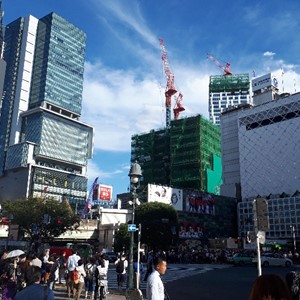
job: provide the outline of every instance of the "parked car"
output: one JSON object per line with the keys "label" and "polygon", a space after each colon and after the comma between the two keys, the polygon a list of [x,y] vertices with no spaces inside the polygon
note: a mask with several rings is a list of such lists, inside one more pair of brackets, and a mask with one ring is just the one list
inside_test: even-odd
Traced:
{"label": "parked car", "polygon": [[110,263],[114,263],[117,259],[117,257],[116,253],[112,252],[106,252],[104,253],[106,257],[109,261]]}
{"label": "parked car", "polygon": [[[262,254],[261,257],[261,264],[263,267],[274,266],[281,266],[290,267],[293,265],[293,261],[290,259],[279,254],[275,253],[276,254]],[[257,264],[257,257],[256,257],[254,258],[253,258],[252,262]]]}
{"label": "parked car", "polygon": [[235,253],[230,259],[229,257],[229,262],[233,263],[235,265],[241,265],[252,264],[253,255],[249,253]]}

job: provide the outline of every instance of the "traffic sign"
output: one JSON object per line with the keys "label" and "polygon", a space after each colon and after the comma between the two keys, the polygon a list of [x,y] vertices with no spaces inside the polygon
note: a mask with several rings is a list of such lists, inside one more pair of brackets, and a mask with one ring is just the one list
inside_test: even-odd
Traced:
{"label": "traffic sign", "polygon": [[128,232],[135,232],[136,230],[136,224],[128,224]]}
{"label": "traffic sign", "polygon": [[253,202],[254,223],[255,230],[256,232],[261,231],[268,231],[269,227],[268,207],[268,204],[266,200],[262,198],[256,198]]}

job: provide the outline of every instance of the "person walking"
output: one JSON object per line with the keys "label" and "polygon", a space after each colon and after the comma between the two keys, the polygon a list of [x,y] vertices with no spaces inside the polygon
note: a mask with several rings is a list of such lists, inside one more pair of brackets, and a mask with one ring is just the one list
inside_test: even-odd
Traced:
{"label": "person walking", "polygon": [[75,281],[74,283],[74,287],[73,291],[74,297],[75,300],[79,300],[81,295],[82,290],[83,290],[86,274],[83,263],[83,261],[81,258],[78,262],[78,265],[73,272],[76,270],[78,273],[78,282]]}
{"label": "person walking", "polygon": [[40,284],[42,275],[42,271],[40,267],[29,265],[27,274],[28,279],[28,286],[24,289],[17,293],[15,297],[14,296],[14,300],[24,300],[41,299],[54,300],[54,294],[52,290],[47,287],[47,285],[42,285]]}
{"label": "person walking", "polygon": [[148,252],[147,259],[147,269],[145,274],[144,281],[147,281],[149,275],[152,273],[153,269],[153,259],[154,257],[153,252],[152,250]]}
{"label": "person walking", "polygon": [[66,253],[65,250],[59,258],[59,275],[58,273],[59,277],[58,280],[59,282],[57,283],[62,284],[62,279],[65,278],[66,267],[67,265]]}
{"label": "person walking", "polygon": [[17,280],[16,273],[18,258],[16,257],[13,258],[6,258],[5,260],[5,264],[2,271],[1,278],[1,299],[6,300],[12,300],[16,294],[17,291],[16,278]]}
{"label": "person walking", "polygon": [[67,291],[69,299],[71,297],[71,293],[73,293],[74,289],[73,271],[75,270],[78,265],[78,262],[80,259],[79,253],[76,250],[72,255],[68,257],[67,264],[68,273],[67,280]]}
{"label": "person walking", "polygon": [[53,262],[51,264],[49,275],[49,278],[47,284],[51,290],[54,290],[55,286],[55,284],[58,280],[59,274],[59,257],[55,254],[49,258],[49,262]]}
{"label": "person walking", "polygon": [[118,258],[115,263],[116,266],[117,278],[118,289],[120,290],[126,282],[126,270],[128,266],[128,261],[126,260],[126,256],[123,254]]}
{"label": "person walking", "polygon": [[108,285],[107,276],[108,269],[106,265],[105,260],[103,256],[100,256],[99,259],[99,264],[96,269],[95,273],[96,281],[96,285],[94,297],[94,300],[96,300],[99,294],[101,300],[105,298],[104,292],[107,288]]}
{"label": "person walking", "polygon": [[147,296],[147,300],[168,300],[170,299],[166,291],[163,283],[160,276],[165,274],[167,267],[167,263],[165,259],[160,257],[155,257],[153,261],[154,270],[153,271],[149,276],[147,280],[147,288],[146,292]]}
{"label": "person walking", "polygon": [[85,299],[93,299],[94,297],[94,293],[96,284],[95,277],[95,272],[97,267],[96,263],[96,259],[93,257],[88,257],[87,259],[87,263],[85,266],[86,277],[85,278]]}

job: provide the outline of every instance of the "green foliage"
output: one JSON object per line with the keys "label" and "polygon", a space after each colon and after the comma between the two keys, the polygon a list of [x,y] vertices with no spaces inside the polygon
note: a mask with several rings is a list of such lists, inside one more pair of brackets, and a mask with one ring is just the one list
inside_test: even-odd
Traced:
{"label": "green foliage", "polygon": [[136,208],[136,224],[141,224],[142,226],[141,243],[145,243],[151,248],[155,250],[158,249],[166,250],[172,245],[176,244],[178,237],[178,216],[176,210],[170,205],[162,203],[156,202],[151,202],[142,204]]}
{"label": "green foliage", "polygon": [[62,234],[68,230],[74,230],[79,226],[80,218],[74,214],[67,201],[59,202],[53,199],[29,198],[24,200],[8,201],[10,200],[2,202],[3,215],[13,215],[13,223],[18,224],[21,232],[30,239],[32,240],[37,233],[41,241],[50,241],[54,238]]}
{"label": "green foliage", "polygon": [[128,231],[128,225],[126,224],[121,224],[119,228],[115,233],[114,246],[114,251],[117,252],[123,252],[123,250],[127,250],[129,249],[130,241],[130,234]]}

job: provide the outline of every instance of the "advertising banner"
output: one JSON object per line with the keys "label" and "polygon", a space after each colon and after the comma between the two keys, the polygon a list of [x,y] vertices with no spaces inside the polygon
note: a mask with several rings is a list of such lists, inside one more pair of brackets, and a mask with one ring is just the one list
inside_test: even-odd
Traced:
{"label": "advertising banner", "polygon": [[97,200],[104,201],[111,201],[112,197],[112,193],[113,189],[112,186],[105,185],[101,184],[95,184],[93,190],[93,201]]}
{"label": "advertising banner", "polygon": [[183,209],[183,194],[181,189],[178,189],[170,187],[158,185],[150,184],[148,184],[148,202],[159,202],[172,205],[176,211],[182,211]]}
{"label": "advertising banner", "polygon": [[187,191],[185,194],[185,210],[189,212],[192,212],[201,214],[205,214],[214,215],[215,213],[215,203],[213,195],[206,193],[199,192],[195,191]]}

